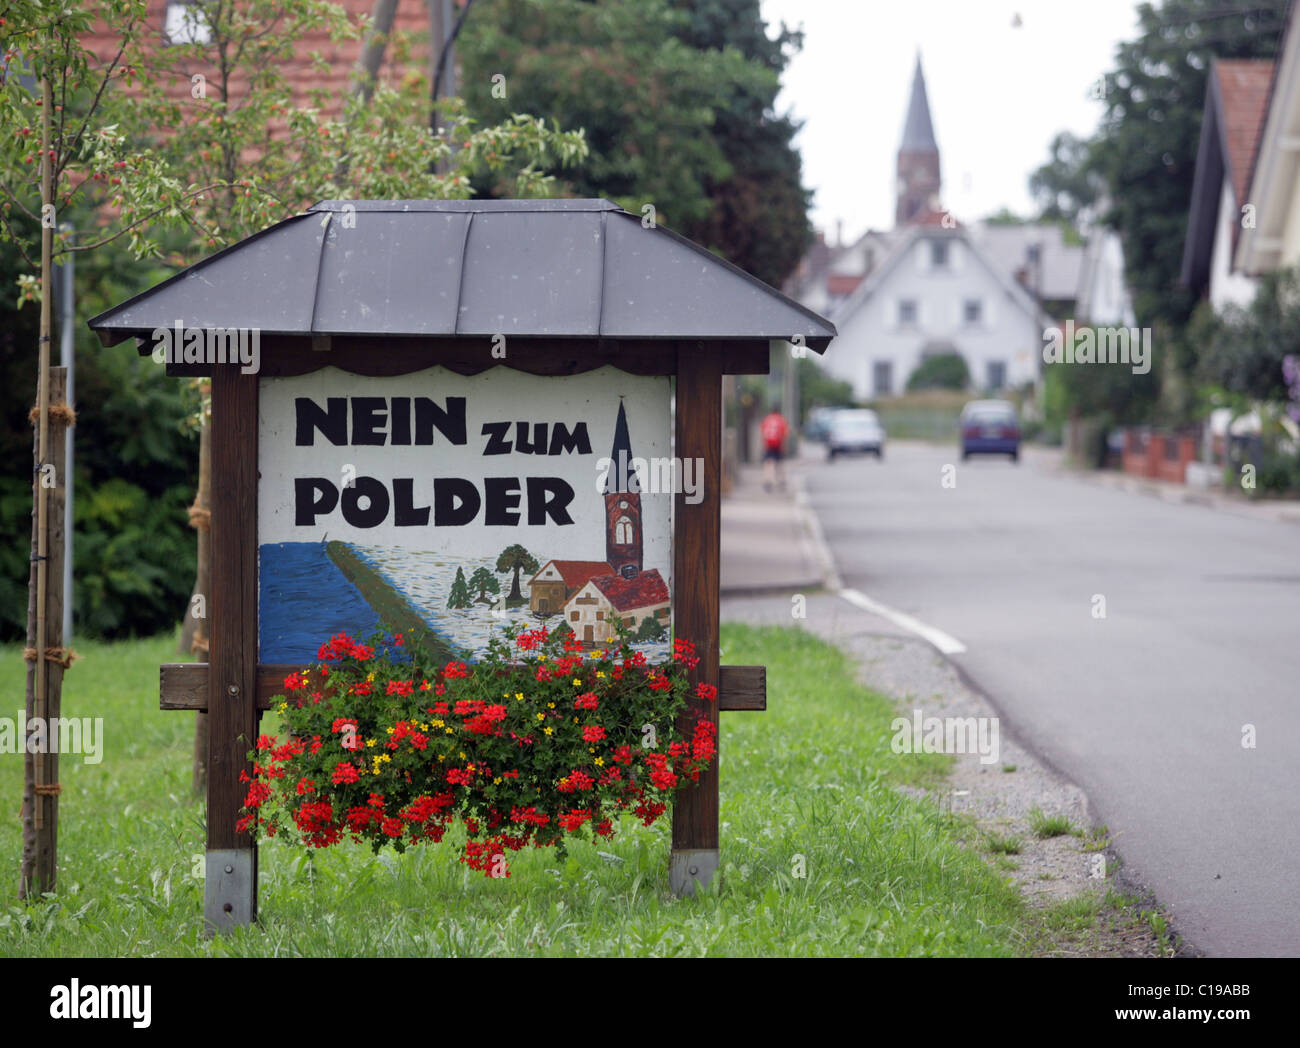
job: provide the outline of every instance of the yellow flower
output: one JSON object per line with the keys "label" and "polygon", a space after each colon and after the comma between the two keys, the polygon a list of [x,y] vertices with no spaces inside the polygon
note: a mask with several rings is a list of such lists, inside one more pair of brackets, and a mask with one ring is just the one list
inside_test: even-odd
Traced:
{"label": "yellow flower", "polygon": [[459,755],[461,759],[466,759],[466,755],[462,750]]}
{"label": "yellow flower", "polygon": [[580,719],[575,716],[573,719],[573,723],[578,723]]}
{"label": "yellow flower", "polygon": [[287,701],[283,702],[279,705],[279,711],[284,712],[288,709],[288,705]]}
{"label": "yellow flower", "polygon": [[373,671],[368,674],[367,679],[366,677],[367,682],[373,682],[375,676],[375,672]]}
{"label": "yellow flower", "polygon": [[538,656],[538,660],[541,661],[546,661],[547,656],[543,654],[539,654]]}
{"label": "yellow flower", "polygon": [[365,743],[366,747],[373,747],[377,744],[377,740],[373,739],[367,739]]}
{"label": "yellow flower", "polygon": [[589,748],[589,753],[590,753],[594,754],[595,752],[594,748],[590,747]]}
{"label": "yellow flower", "polygon": [[603,758],[597,757],[593,763],[597,766],[603,766],[604,763]]}
{"label": "yellow flower", "polygon": [[515,693],[515,698],[519,701],[523,701],[524,697],[524,693]]}
{"label": "yellow flower", "polygon": [[544,733],[549,736],[553,734],[553,729],[549,726],[544,729]]}
{"label": "yellow flower", "polygon": [[386,729],[386,733],[390,735],[394,734],[395,730],[395,727],[391,726]]}
{"label": "yellow flower", "polygon": [[437,756],[437,760],[441,762],[445,760],[445,756],[440,754],[438,755]]}
{"label": "yellow flower", "polygon": [[540,721],[545,719],[545,714],[540,712],[536,714],[537,719]]}
{"label": "yellow flower", "polygon": [[555,708],[555,703],[551,702],[553,703],[548,703],[548,708],[553,709]]}
{"label": "yellow flower", "polygon": [[574,687],[581,686],[581,680],[578,678],[574,678],[572,683]]}
{"label": "yellow flower", "polygon": [[503,780],[500,776],[493,779],[493,784],[501,784]]}
{"label": "yellow flower", "polygon": [[449,727],[445,729],[445,734],[451,735],[454,733],[452,728]]}
{"label": "yellow flower", "polygon": [[603,678],[607,675],[602,671],[597,671],[595,675],[599,678]]}
{"label": "yellow flower", "polygon": [[430,722],[431,726],[436,728],[441,727],[445,727],[445,722],[440,719],[437,719]]}

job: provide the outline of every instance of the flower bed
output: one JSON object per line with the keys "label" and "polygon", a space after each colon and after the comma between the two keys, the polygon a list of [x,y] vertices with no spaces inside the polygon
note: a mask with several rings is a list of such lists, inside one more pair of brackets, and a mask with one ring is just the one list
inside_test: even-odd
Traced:
{"label": "flower bed", "polygon": [[[297,841],[320,849],[348,839],[403,851],[410,844],[440,841],[457,820],[465,826],[467,838],[460,861],[491,876],[509,875],[505,854],[528,846],[555,846],[563,856],[566,838],[612,837],[618,813],[629,809],[648,826],[663,814],[677,787],[696,780],[716,755],[716,729],[709,717],[697,717],[688,735],[677,732],[676,721],[688,698],[687,672],[699,662],[689,641],[675,640],[672,660],[654,667],[621,636],[620,644],[590,657],[570,635],[507,628],[480,663],[452,662],[436,670],[404,657],[401,634],[362,645],[339,633],[320,647],[317,667],[286,678],[282,711],[288,736],[259,736],[240,829]],[[700,683],[695,698],[715,702],[716,688]]]}

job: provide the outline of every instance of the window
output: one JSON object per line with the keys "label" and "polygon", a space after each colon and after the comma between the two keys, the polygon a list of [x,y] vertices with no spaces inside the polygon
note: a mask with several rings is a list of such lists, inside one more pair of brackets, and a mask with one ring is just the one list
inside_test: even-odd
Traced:
{"label": "window", "polygon": [[981,324],[983,320],[982,301],[978,299],[967,299],[964,304],[964,321],[969,326],[975,326]]}
{"label": "window", "polygon": [[873,388],[875,396],[887,396],[892,394],[892,361],[880,361],[873,364]]}
{"label": "window", "polygon": [[1005,386],[1006,370],[1004,361],[987,361],[986,366],[986,385],[989,390],[1000,390]]}
{"label": "window", "polygon": [[1028,263],[1032,265],[1037,265],[1041,260],[1041,246],[1038,244],[1033,244],[1028,246],[1026,254]]}
{"label": "window", "polygon": [[917,322],[917,302],[913,299],[903,299],[899,301],[899,324],[902,326],[915,325]]}
{"label": "window", "polygon": [[596,617],[597,621],[604,621],[604,612],[605,611],[601,610],[596,612]]}
{"label": "window", "polygon": [[208,43],[211,39],[211,30],[205,18],[200,4],[181,0],[169,0],[165,10],[164,21],[164,33],[168,44]]}
{"label": "window", "polygon": [[631,519],[625,516],[619,518],[615,526],[615,544],[620,545],[625,545],[630,544],[634,541],[632,524]]}
{"label": "window", "polygon": [[575,611],[571,612],[571,621],[578,621],[579,617],[579,612],[575,610]]}
{"label": "window", "polygon": [[934,269],[945,268],[948,266],[949,254],[949,246],[947,242],[943,240],[932,240],[930,245],[931,249],[931,262]]}

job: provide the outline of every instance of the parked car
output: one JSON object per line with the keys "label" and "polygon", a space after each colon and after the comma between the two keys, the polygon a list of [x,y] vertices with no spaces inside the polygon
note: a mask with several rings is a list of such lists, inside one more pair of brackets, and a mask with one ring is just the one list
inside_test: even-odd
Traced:
{"label": "parked car", "polygon": [[974,454],[1008,454],[1014,462],[1018,462],[1021,432],[1015,406],[1009,402],[1000,400],[982,400],[968,403],[962,410],[960,424],[962,458],[967,459]]}
{"label": "parked car", "polygon": [[830,420],[826,443],[828,461],[833,461],[837,455],[859,452],[874,454],[878,459],[882,458],[886,437],[885,431],[875,412],[867,409],[847,409],[836,412]]}
{"label": "parked car", "polygon": [[843,408],[823,407],[812,408],[804,428],[805,434],[808,440],[824,444],[828,436],[830,419]]}

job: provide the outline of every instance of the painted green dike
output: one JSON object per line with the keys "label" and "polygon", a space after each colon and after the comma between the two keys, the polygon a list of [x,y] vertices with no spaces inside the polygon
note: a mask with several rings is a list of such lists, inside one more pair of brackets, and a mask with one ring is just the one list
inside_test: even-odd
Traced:
{"label": "painted green dike", "polygon": [[[95,766],[66,754],[61,760],[59,895],[27,906],[16,903],[21,836],[17,819],[0,820],[0,866],[11,873],[0,906],[0,956],[217,955],[302,956],[833,956],[1016,955],[1034,952],[1035,920],[1018,895],[977,853],[958,844],[959,827],[932,802],[895,788],[941,783],[946,757],[894,755],[889,748],[892,703],[856,684],[853,663],[842,653],[799,629],[726,626],[721,640],[729,664],[766,663],[770,709],[763,713],[724,713],[721,744],[722,876],[696,898],[677,899],[668,891],[669,819],[647,828],[626,816],[613,840],[576,844],[562,865],[549,850],[512,855],[509,878],[489,879],[458,864],[455,843],[378,856],[354,844],[314,853],[272,843],[260,848],[260,924],[211,941],[201,935],[203,807],[189,792],[193,716],[158,710],[157,665],[174,659],[174,637],[105,645],[79,644],[86,657],[66,677],[64,714],[104,718],[104,758]],[[22,757],[0,754],[0,795],[17,798],[21,793]],[[0,671],[16,681],[23,671],[21,649],[0,648]],[[276,733],[277,717],[267,715],[263,730]]]}
{"label": "painted green dike", "polygon": [[421,615],[404,597],[358,556],[348,544],[337,540],[326,543],[326,554],[367,602],[383,624],[395,631],[403,633],[404,646],[422,656],[428,664],[441,666],[450,661],[462,657],[458,649],[429,630]]}

